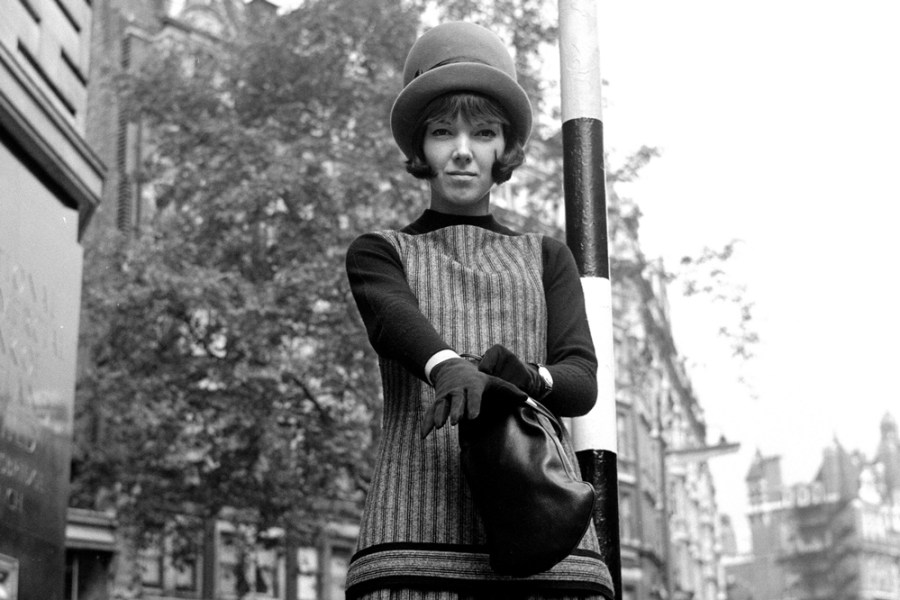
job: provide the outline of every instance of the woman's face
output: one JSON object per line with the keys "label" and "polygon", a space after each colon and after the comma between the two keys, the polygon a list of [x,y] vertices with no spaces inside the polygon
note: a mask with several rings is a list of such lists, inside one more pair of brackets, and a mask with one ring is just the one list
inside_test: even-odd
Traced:
{"label": "woman's face", "polygon": [[492,168],[505,149],[505,141],[501,123],[491,121],[470,121],[459,115],[452,119],[438,119],[427,124],[423,144],[423,151],[426,161],[436,174],[431,180],[431,209],[445,213],[470,216],[485,215],[489,213],[490,190],[493,185]]}

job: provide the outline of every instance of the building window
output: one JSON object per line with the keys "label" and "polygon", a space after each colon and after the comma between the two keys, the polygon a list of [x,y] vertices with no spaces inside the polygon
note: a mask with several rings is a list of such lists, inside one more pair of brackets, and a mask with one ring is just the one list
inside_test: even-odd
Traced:
{"label": "building window", "polygon": [[274,550],[268,550],[257,547],[242,547],[238,539],[233,533],[226,531],[221,533],[218,555],[219,565],[219,589],[225,598],[242,598],[248,595],[257,600],[265,600],[278,598],[280,593],[278,578],[278,556]]}
{"label": "building window", "polygon": [[143,585],[158,588],[163,588],[163,583],[164,555],[162,547],[162,540],[160,536],[154,536],[147,545],[139,551],[139,556],[138,558],[141,570],[141,580]]}
{"label": "building window", "polygon": [[199,591],[199,573],[200,569],[196,546],[184,547],[180,550],[176,550],[176,544],[172,537],[159,534],[153,536],[139,552],[138,559],[141,571],[142,584],[148,588],[159,591],[177,591],[182,597],[195,597]]}
{"label": "building window", "polygon": [[627,461],[634,461],[634,452],[632,431],[630,415],[626,412],[622,411],[617,413],[617,444],[619,451],[619,459]]}
{"label": "building window", "polygon": [[241,571],[240,564],[242,559],[234,535],[230,533],[222,533],[220,537],[220,545],[218,551],[218,578],[217,587],[226,598],[239,597],[248,592],[246,577]]}
{"label": "building window", "polygon": [[267,550],[257,549],[253,554],[251,567],[253,578],[251,585],[258,598],[279,598],[278,577],[278,561],[276,552],[273,550]]}
{"label": "building window", "polygon": [[620,537],[624,540],[635,540],[638,538],[635,520],[635,514],[632,495],[629,491],[620,490],[620,500],[619,505],[620,513],[619,517],[620,523]]}
{"label": "building window", "polygon": [[318,557],[318,551],[314,548],[299,548],[297,553],[298,575],[297,587],[298,593],[298,600],[318,600],[317,589]]}
{"label": "building window", "polygon": [[330,600],[337,600],[345,597],[345,582],[351,556],[351,549],[340,546],[333,546],[331,550],[330,563],[330,578],[331,584],[330,595],[326,596]]}
{"label": "building window", "polygon": [[175,589],[179,591],[190,591],[194,592],[198,591],[198,573],[196,561],[193,559],[186,559],[174,565],[174,577]]}

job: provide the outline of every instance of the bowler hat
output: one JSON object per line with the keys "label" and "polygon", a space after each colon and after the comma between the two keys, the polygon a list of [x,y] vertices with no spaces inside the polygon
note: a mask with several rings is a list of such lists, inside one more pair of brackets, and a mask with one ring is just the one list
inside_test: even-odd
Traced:
{"label": "bowler hat", "polygon": [[527,95],[517,81],[515,65],[506,47],[497,35],[481,26],[464,22],[448,22],[430,29],[413,44],[406,59],[403,77],[404,87],[394,102],[391,112],[391,128],[395,141],[408,159],[413,159],[415,154],[413,135],[420,113],[430,101],[448,92],[473,92],[488,96],[499,102],[509,117],[512,133],[523,144],[528,140],[532,125],[532,108]]}

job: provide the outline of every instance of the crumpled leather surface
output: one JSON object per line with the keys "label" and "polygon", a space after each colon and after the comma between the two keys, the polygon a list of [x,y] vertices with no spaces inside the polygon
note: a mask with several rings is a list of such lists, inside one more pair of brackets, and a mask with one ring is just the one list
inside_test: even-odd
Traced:
{"label": "crumpled leather surface", "polygon": [[548,409],[518,390],[512,391],[505,386],[486,389],[481,412],[477,419],[460,421],[459,430],[462,468],[485,527],[492,569],[500,574],[522,577],[548,570],[571,553],[577,546],[588,528],[592,516],[595,497],[593,486],[581,480],[578,467],[569,460],[560,441],[562,425]]}

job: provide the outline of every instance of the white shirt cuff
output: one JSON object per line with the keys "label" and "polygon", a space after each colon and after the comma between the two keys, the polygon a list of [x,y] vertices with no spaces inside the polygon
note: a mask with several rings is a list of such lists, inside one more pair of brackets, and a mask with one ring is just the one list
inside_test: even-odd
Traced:
{"label": "white shirt cuff", "polygon": [[454,358],[461,358],[458,353],[450,349],[446,349],[437,352],[429,358],[425,365],[424,370],[425,377],[431,385],[434,385],[430,377],[431,372],[436,365],[447,360]]}

